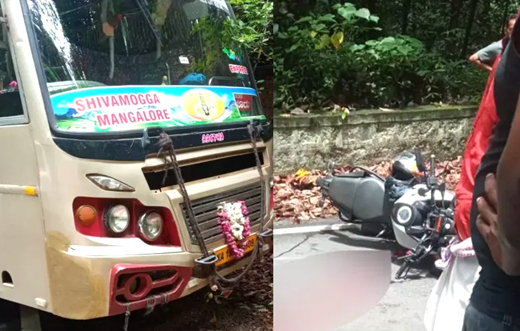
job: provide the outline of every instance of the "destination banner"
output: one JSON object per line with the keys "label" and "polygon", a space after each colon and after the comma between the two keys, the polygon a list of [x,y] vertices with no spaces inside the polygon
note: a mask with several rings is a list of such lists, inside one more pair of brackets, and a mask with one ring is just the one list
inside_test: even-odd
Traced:
{"label": "destination banner", "polygon": [[192,86],[118,86],[116,87],[98,87],[78,89],[52,95],[51,101],[58,130],[63,131],[86,132],[104,132],[125,131],[157,126],[166,128],[208,124],[247,121],[251,119],[266,119],[263,115],[251,116],[253,97],[257,96],[256,90],[250,88],[234,87]]}

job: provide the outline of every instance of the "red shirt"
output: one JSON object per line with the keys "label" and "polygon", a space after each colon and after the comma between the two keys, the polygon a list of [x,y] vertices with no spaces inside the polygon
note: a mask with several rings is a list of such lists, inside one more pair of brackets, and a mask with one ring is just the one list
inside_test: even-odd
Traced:
{"label": "red shirt", "polygon": [[469,137],[462,157],[461,172],[459,181],[456,187],[456,194],[458,203],[455,213],[455,227],[462,241],[470,237],[470,213],[476,174],[482,157],[487,149],[490,136],[495,125],[498,121],[494,99],[494,80],[496,68],[500,59],[499,55],[494,62],[493,69],[490,74],[487,83],[478,111],[475,118],[472,131]]}

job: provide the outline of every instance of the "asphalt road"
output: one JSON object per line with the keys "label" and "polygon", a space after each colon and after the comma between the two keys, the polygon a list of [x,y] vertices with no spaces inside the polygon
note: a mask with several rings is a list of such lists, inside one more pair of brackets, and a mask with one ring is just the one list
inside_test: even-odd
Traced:
{"label": "asphalt road", "polygon": [[[431,290],[437,280],[426,272],[418,279],[402,281],[394,281],[393,277],[399,266],[392,264],[391,273],[387,279],[390,284],[385,294],[381,293],[382,299],[370,310],[353,321],[336,329],[338,331],[426,331],[422,320],[428,297]],[[319,220],[319,221],[295,227],[288,222],[281,222],[276,224],[274,248],[275,292],[275,331],[276,329],[276,299],[277,287],[284,286],[276,281],[276,266],[284,261],[289,261],[293,259],[300,259],[305,256],[338,251],[363,251],[367,252],[382,251],[390,251],[397,248],[396,244],[367,239],[357,235],[348,230],[326,231],[318,231],[316,226],[342,223],[338,220]],[[310,227],[306,233],[295,233],[304,227]],[[285,234],[278,234],[283,227]],[[388,254],[388,263],[391,265],[390,254]]]}

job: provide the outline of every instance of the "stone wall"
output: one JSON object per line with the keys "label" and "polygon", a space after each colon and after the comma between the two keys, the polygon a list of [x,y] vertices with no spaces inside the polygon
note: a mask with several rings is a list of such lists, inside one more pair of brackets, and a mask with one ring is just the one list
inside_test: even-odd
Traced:
{"label": "stone wall", "polygon": [[354,112],[342,121],[341,115],[292,116],[288,117],[278,116],[274,118],[274,168],[276,173],[281,174],[289,173],[301,168],[310,169],[324,169],[331,159],[338,164],[370,165],[391,158],[404,151],[410,151],[418,147],[426,153],[433,153],[441,160],[449,160],[461,155],[472,126],[474,117],[477,110],[477,106],[443,107],[428,106],[411,109],[390,111],[371,110]]}

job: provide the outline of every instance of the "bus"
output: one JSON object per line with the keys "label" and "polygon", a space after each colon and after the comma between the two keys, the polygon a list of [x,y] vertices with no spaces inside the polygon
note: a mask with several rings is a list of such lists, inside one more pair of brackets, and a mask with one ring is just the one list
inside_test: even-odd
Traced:
{"label": "bus", "polygon": [[272,124],[263,114],[250,61],[246,53],[236,45],[226,22],[235,19],[230,5],[224,0],[1,0],[0,81],[0,245],[1,299],[18,304],[23,308],[22,322],[32,323],[42,311],[64,318],[82,320],[129,313],[178,299],[204,288],[220,293],[229,293],[230,276],[258,262],[258,257],[272,249],[273,198],[272,193]]}

